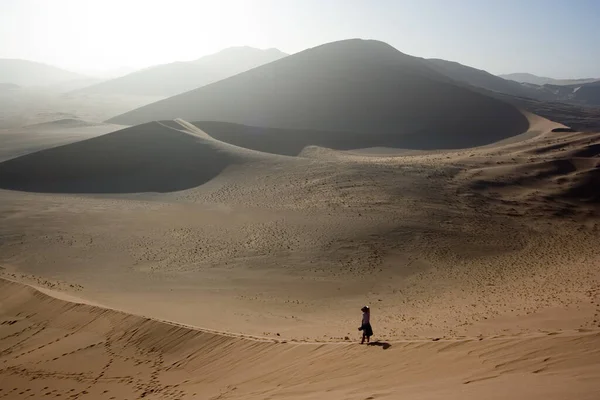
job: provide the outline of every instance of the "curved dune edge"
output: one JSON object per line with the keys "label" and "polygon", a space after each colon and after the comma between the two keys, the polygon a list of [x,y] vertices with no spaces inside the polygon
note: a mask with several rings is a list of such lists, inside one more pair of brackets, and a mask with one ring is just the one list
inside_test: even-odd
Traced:
{"label": "curved dune edge", "polygon": [[293,399],[304,398],[344,399],[351,398],[395,398],[400,391],[404,398],[499,398],[548,399],[570,398],[591,399],[600,389],[600,333],[595,331],[508,339],[379,343],[375,346],[279,343],[212,333],[84,304],[78,304],[54,298],[30,287],[2,280],[0,284],[0,394],[13,393],[15,398],[48,393],[74,398],[116,398],[120,399],[232,398],[256,399],[273,398]]}
{"label": "curved dune edge", "polygon": [[[532,128],[538,135],[524,141],[512,142],[502,148],[498,148],[495,164],[477,165],[465,172],[464,176],[471,180],[470,187],[476,191],[486,190],[495,192],[505,199],[513,198],[523,202],[543,204],[549,201],[558,201],[565,204],[579,204],[579,209],[594,215],[600,200],[597,188],[600,181],[600,132],[580,132],[533,114],[528,114]],[[559,211],[557,215],[575,213],[572,206]]]}
{"label": "curved dune edge", "polygon": [[292,158],[258,152],[236,146],[216,140],[186,121],[178,119],[171,121],[153,122],[117,131],[89,139],[32,153],[0,163],[0,188],[19,191],[51,193],[117,193],[170,192],[188,189],[203,185],[213,179],[230,166],[259,162],[288,160]]}
{"label": "curved dune edge", "polygon": [[359,148],[351,150],[343,150],[317,145],[310,145],[305,147],[299,152],[298,157],[300,157],[323,160],[350,161],[357,161],[369,159],[397,159],[400,157],[405,158],[415,156],[419,157],[426,156],[460,157],[465,152],[473,153],[482,152],[488,152],[498,148],[528,143],[551,134],[554,129],[569,128],[564,125],[524,110],[519,110],[527,120],[528,124],[528,129],[517,135],[501,139],[495,142],[483,145],[472,147],[449,149],[427,150],[418,150],[407,148],[381,147],[373,147]]}

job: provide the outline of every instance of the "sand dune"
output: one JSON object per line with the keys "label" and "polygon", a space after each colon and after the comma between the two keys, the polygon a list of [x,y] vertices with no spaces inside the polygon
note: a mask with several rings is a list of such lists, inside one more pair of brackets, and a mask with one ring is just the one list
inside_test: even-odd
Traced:
{"label": "sand dune", "polygon": [[556,129],[538,138],[535,146],[519,145],[505,149],[496,159],[495,165],[470,170],[468,174],[472,178],[472,187],[477,190],[498,195],[505,201],[517,198],[531,207],[546,207],[549,202],[562,204],[563,208],[554,212],[571,215],[583,212],[587,215],[595,212],[596,207],[582,205],[596,203],[600,200],[598,188],[600,181],[600,134],[575,132],[565,132],[561,129]]}
{"label": "sand dune", "polygon": [[[315,146],[335,150],[358,150],[365,155],[368,148],[387,148],[386,153],[395,149],[404,151],[417,149],[430,150],[440,148],[454,148],[469,147],[473,143],[468,139],[459,137],[445,139],[440,135],[432,135],[424,140],[412,135],[403,135],[396,132],[375,134],[367,134],[360,132],[344,132],[312,130],[265,128],[222,122],[201,121],[192,123],[202,129],[218,140],[239,146],[267,153],[295,156],[307,153],[302,151],[308,147]],[[487,136],[485,140],[492,139]]]}
{"label": "sand dune", "polygon": [[239,146],[263,152],[293,156],[298,156],[307,146],[319,146],[337,150],[358,149],[377,146],[388,147],[400,147],[406,142],[401,134],[371,135],[354,132],[342,132],[311,130],[302,130],[265,128],[222,122],[204,122],[194,122],[194,125],[202,129],[218,140]]}
{"label": "sand dune", "polygon": [[408,148],[459,148],[486,144],[527,131],[527,119],[514,107],[457,85],[454,81],[429,68],[423,60],[403,54],[387,44],[375,41],[348,40],[319,46],[192,91],[160,101],[113,118],[109,122],[132,125],[159,119],[183,118],[189,121],[220,121],[260,127],[360,133],[371,136],[383,135]]}
{"label": "sand dune", "polygon": [[403,398],[461,399],[467,397],[497,399],[565,398],[594,399],[600,387],[597,365],[600,361],[600,334],[596,332],[577,332],[514,338],[486,338],[440,341],[375,342],[372,346],[360,346],[342,343],[325,345],[297,344],[284,341],[230,336],[157,321],[83,304],[75,304],[56,299],[18,284],[0,280],[1,311],[0,388],[0,396],[12,399],[49,397],[127,399],[243,398],[252,399],[276,398],[280,399],[319,398],[334,399],[397,398],[401,392]]}
{"label": "sand dune", "polygon": [[28,127],[11,129],[0,129],[0,140],[2,144],[0,147],[0,162],[45,149],[91,138],[125,128],[124,126],[100,123],[91,123],[87,121],[66,119],[55,122],[43,123]]}
{"label": "sand dune", "polygon": [[4,162],[0,166],[0,187],[6,189],[41,192],[86,193],[110,193],[165,192],[185,189],[202,185],[216,176],[227,166],[260,159],[264,155],[216,141],[191,124],[174,121],[170,123],[154,122],[122,130],[83,141],[49,149]]}
{"label": "sand dune", "polygon": [[[107,166],[105,155],[86,151],[90,141],[80,142],[71,168],[62,167],[55,161],[73,162],[50,151],[33,154],[3,165],[3,182],[27,182],[25,189],[70,192],[110,189],[117,193],[140,191],[170,191],[149,196],[62,196],[1,192],[7,222],[2,225],[4,276],[27,280],[40,276],[81,285],[86,298],[112,307],[224,330],[307,341],[336,341],[353,333],[355,303],[369,302],[378,308],[378,337],[385,340],[420,337],[453,337],[478,334],[522,334],[542,331],[596,327],[597,310],[588,294],[597,283],[596,258],[597,225],[594,203],[585,203],[585,198],[574,199],[571,207],[588,220],[566,218],[565,205],[558,197],[527,201],[528,187],[519,182],[500,188],[473,188],[487,168],[507,166],[509,170],[497,171],[499,180],[512,168],[526,178],[529,153],[548,145],[558,125],[539,119],[525,136],[487,147],[398,156],[351,153],[311,146],[298,157],[284,157],[245,149],[216,140],[183,121],[155,123],[99,137],[114,164]],[[153,178],[151,187],[136,173]],[[80,186],[80,177],[96,186]],[[61,181],[45,180],[46,176],[61,176]],[[219,304],[219,314],[211,311],[212,304]]]}

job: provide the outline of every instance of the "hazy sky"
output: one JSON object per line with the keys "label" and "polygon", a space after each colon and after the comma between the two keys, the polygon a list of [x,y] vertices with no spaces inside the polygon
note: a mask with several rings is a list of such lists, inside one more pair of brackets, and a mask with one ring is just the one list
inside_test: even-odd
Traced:
{"label": "hazy sky", "polygon": [[194,59],[230,46],[247,45],[260,48],[275,47],[290,54],[327,42],[356,37],[382,40],[411,55],[452,60],[496,73],[527,72],[554,77],[600,77],[600,0],[289,0],[0,0],[0,58],[20,58],[43,62],[78,71],[106,70],[122,66],[141,67],[180,60]]}

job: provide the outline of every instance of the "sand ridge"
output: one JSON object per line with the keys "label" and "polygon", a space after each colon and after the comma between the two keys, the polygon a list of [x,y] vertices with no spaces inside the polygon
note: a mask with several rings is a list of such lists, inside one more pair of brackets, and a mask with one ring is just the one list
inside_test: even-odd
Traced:
{"label": "sand ridge", "polygon": [[[502,338],[445,342],[440,341],[395,343],[378,342],[370,346],[347,345],[309,345],[231,337],[163,323],[87,305],[64,302],[18,284],[2,281],[2,308],[0,331],[3,346],[0,352],[1,372],[11,383],[2,386],[1,397],[15,398],[42,397],[149,399],[220,398],[300,398],[323,392],[330,399],[394,398],[401,391],[406,398],[418,398],[426,393],[431,398],[459,398],[485,395],[489,398],[504,398],[517,384],[516,398],[539,396],[556,400],[567,394],[590,400],[598,387],[596,364],[599,360],[598,343],[600,336],[597,332],[583,332],[572,335],[550,335],[534,338],[506,339]],[[360,374],[364,379],[356,381],[355,374]],[[505,388],[508,381],[514,386]]]}

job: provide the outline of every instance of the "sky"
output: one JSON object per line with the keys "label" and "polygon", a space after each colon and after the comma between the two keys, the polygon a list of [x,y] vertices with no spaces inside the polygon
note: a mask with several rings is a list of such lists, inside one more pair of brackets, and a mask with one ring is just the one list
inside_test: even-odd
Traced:
{"label": "sky", "polygon": [[0,58],[18,58],[47,63],[74,71],[95,74],[123,67],[139,68],[176,61],[192,60],[228,47],[245,45],[260,48],[277,48],[288,53],[293,53],[328,42],[352,38],[376,39],[386,42],[405,53],[426,58],[442,58],[489,71],[495,74],[526,72],[557,78],[600,77],[600,0],[247,0],[0,0]]}

